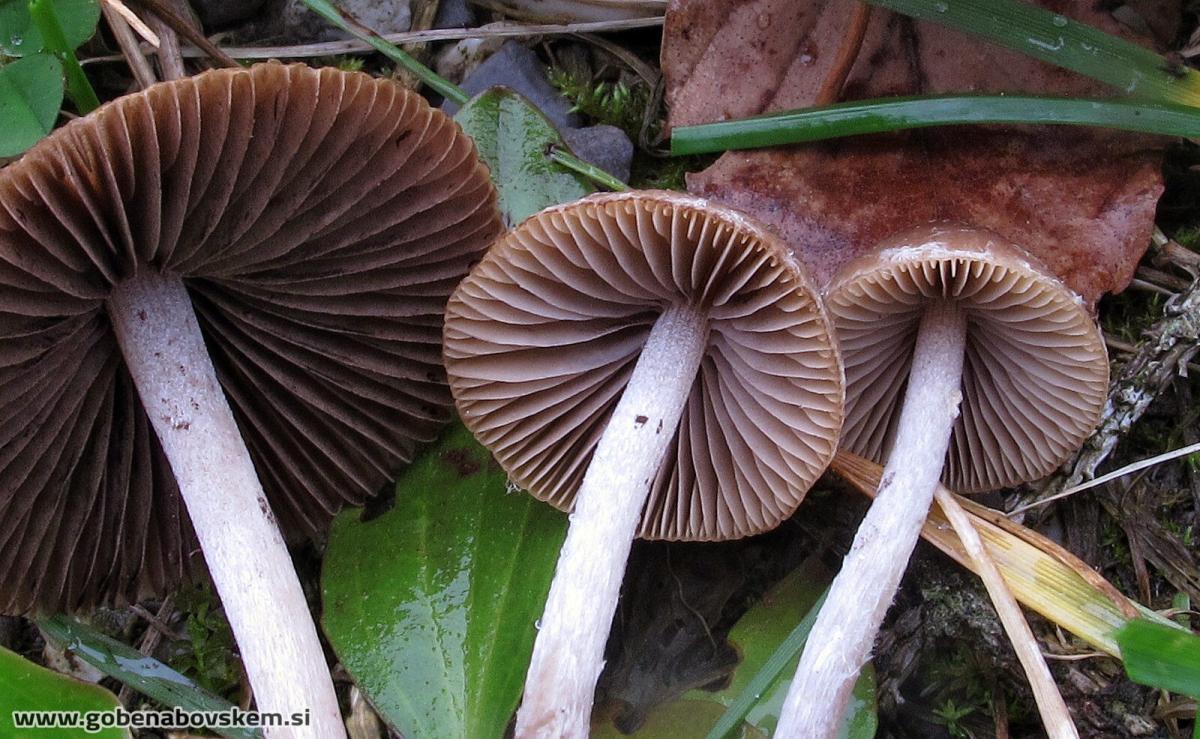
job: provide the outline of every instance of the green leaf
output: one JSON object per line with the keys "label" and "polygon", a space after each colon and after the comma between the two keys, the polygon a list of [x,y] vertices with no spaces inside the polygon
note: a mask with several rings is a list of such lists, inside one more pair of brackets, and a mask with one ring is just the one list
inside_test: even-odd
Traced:
{"label": "green leaf", "polygon": [[829,106],[788,111],[744,119],[677,128],[671,134],[671,154],[680,155],[800,143],[838,137],[935,126],[965,124],[1034,124],[1091,126],[1176,136],[1200,137],[1200,109],[1181,105],[1117,100],[1091,100],[1012,95],[994,96],[972,95],[954,95],[892,98],[842,103]]}
{"label": "green leaf", "polygon": [[74,53],[74,47],[66,36],[64,28],[55,8],[55,0],[30,0],[29,10],[32,18],[44,41],[45,50],[56,54],[63,65],[66,81],[66,92],[81,114],[86,114],[99,107],[100,103],[77,58]]}
{"label": "green leaf", "polygon": [[[706,736],[710,739],[768,737],[773,734],[803,646],[833,574],[814,558],[808,560],[781,581],[741,618],[729,633],[729,640],[738,648],[741,658],[728,687],[716,692],[693,689],[674,702],[654,709],[643,727],[636,732],[638,739],[673,739],[680,736]],[[869,664],[857,682],[840,736],[844,739],[872,739],[877,727],[874,671]],[[595,727],[592,739],[616,739],[621,736],[612,726]]]}
{"label": "green leaf", "polygon": [[60,61],[51,54],[36,54],[0,67],[0,122],[0,156],[14,156],[23,152],[52,130],[63,100],[63,71]]}
{"label": "green leaf", "polygon": [[517,93],[502,87],[489,88],[471,100],[455,115],[455,119],[469,136],[474,139],[481,158],[490,167],[492,180],[498,191],[500,208],[508,224],[517,224],[529,216],[549,206],[578,199],[594,192],[595,188],[589,181],[577,174],[564,169],[549,158],[548,153],[555,147],[567,148],[555,127],[543,114]]}
{"label": "green leaf", "polygon": [[[0,53],[12,57],[19,57],[47,50],[43,37],[30,16],[29,0],[0,0]],[[95,32],[101,13],[98,0],[53,0],[52,5],[61,25],[68,48],[73,50],[89,39]]]}
{"label": "green leaf", "polygon": [[1135,682],[1200,699],[1200,637],[1188,631],[1138,618],[1129,622],[1115,634],[1128,675]]}
{"label": "green leaf", "polygon": [[[125,644],[72,619],[61,615],[37,621],[44,633],[80,658],[103,672],[156,701],[170,707],[178,707],[187,711],[222,711],[234,708],[232,704],[210,693],[173,669]],[[216,730],[220,735],[237,739],[261,739],[263,733],[256,729],[227,729]]]}
{"label": "green leaf", "polygon": [[518,702],[535,634],[535,622],[542,610],[566,528],[566,516],[526,494],[509,490],[507,476],[460,424],[409,468],[397,483],[395,507],[376,518],[364,521],[361,510],[344,511],[334,522],[323,566],[324,630],[341,661],[379,713],[406,737],[501,737]]}
{"label": "green leaf", "polygon": [[[109,712],[121,706],[113,694],[96,685],[86,683],[41,667],[0,646],[0,736],[12,739],[72,739],[81,735],[85,727],[73,729],[58,729],[42,728],[16,730],[12,713],[18,711]],[[103,739],[128,739],[131,735],[127,729],[108,728],[86,735]]]}
{"label": "green leaf", "polygon": [[873,4],[980,36],[998,44],[1046,62],[1104,82],[1127,94],[1141,99],[1200,105],[1200,74],[1179,62],[1174,62],[1138,45],[1077,22],[1031,3],[1017,0],[867,0]]}

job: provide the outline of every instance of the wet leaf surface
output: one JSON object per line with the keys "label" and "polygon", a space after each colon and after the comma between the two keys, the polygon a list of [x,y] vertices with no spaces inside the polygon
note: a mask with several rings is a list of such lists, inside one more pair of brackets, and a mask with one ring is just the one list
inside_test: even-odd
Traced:
{"label": "wet leaf surface", "polygon": [[[1030,250],[1092,304],[1103,294],[1126,286],[1151,233],[1155,205],[1162,190],[1160,138],[1106,132],[994,126],[981,128],[952,127],[789,148],[727,154],[706,171],[688,177],[689,190],[748,211],[779,231],[811,266],[819,282],[826,280],[843,264],[884,237],[932,220],[957,221],[988,228]],[[667,17],[662,60],[673,126],[810,106],[830,71],[854,5],[844,0],[756,0],[744,4],[722,0],[684,0],[673,3]],[[958,92],[1012,92],[1099,96],[1113,94],[1098,83],[939,26],[874,9],[861,50],[843,89],[843,99]],[[1088,0],[1055,0],[1041,3],[1075,19],[1130,39],[1132,34]]]}
{"label": "wet leaf surface", "polygon": [[588,181],[553,162],[547,155],[552,145],[566,148],[562,138],[549,119],[516,93],[501,86],[485,91],[471,100],[455,115],[455,119],[474,140],[481,157],[488,165],[498,192],[500,209],[508,224],[515,225],[531,215],[549,206],[578,199],[596,190]]}
{"label": "wet leaf surface", "polygon": [[61,63],[52,55],[39,53],[0,66],[0,119],[4,124],[0,129],[0,156],[12,156],[23,152],[48,133],[54,126],[63,97],[63,72]]}
{"label": "wet leaf surface", "polygon": [[[89,626],[62,615],[40,620],[38,624],[45,634],[81,659],[110,677],[114,678],[165,706],[182,708],[187,711],[222,711],[234,708],[231,703],[212,694],[191,680],[154,658],[144,655],[132,647],[95,630]],[[254,728],[226,728],[216,732],[232,739],[262,739],[262,730]]]}
{"label": "wet leaf surface", "polygon": [[[19,57],[43,51],[46,46],[41,33],[31,19],[28,0],[0,0],[0,53],[12,57]],[[100,9],[98,0],[53,0],[53,8],[58,19],[69,47],[73,49],[81,45],[93,35],[100,17]]]}
{"label": "wet leaf surface", "polygon": [[346,510],[335,520],[323,568],[324,630],[340,660],[381,715],[406,737],[501,737],[519,699],[535,631],[566,529],[566,516],[521,492],[508,490],[507,477],[463,427],[455,426],[401,477],[396,486],[395,507],[367,521],[360,510]]}
{"label": "wet leaf surface", "polygon": [[[103,688],[65,676],[39,666],[0,646],[0,736],[16,739],[23,737],[35,737],[43,739],[71,739],[83,733],[81,729],[17,729],[13,722],[13,711],[112,711],[120,705],[115,696]],[[108,728],[86,735],[100,739],[119,739],[131,737],[127,729]]]}

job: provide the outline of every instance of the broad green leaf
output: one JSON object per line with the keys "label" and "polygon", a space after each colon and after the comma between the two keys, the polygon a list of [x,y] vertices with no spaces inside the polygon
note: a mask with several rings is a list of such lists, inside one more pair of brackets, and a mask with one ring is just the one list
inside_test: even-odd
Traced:
{"label": "broad green leaf", "polygon": [[[46,635],[94,667],[152,699],[169,707],[178,707],[187,711],[223,711],[235,708],[232,704],[208,692],[183,675],[157,660],[142,654],[130,646],[99,632],[84,624],[61,615],[37,621],[38,625]],[[261,739],[263,733],[256,729],[227,729],[216,730],[220,735],[236,739]]]}
{"label": "broad green leaf", "polygon": [[474,140],[481,157],[490,167],[492,179],[498,191],[500,210],[509,224],[517,224],[529,216],[549,206],[578,199],[596,191],[594,186],[586,179],[561,167],[547,156],[552,147],[566,148],[562,138],[549,120],[520,95],[506,88],[496,87],[485,91],[471,100],[456,114],[455,119]]}
{"label": "broad green leaf", "polygon": [[[14,58],[44,51],[46,47],[43,37],[31,18],[29,8],[29,0],[0,0],[0,53]],[[75,49],[89,39],[95,32],[101,13],[98,0],[53,0],[54,9],[70,49]]]}
{"label": "broad green leaf", "polygon": [[[71,739],[83,735],[86,725],[74,729],[60,728],[16,729],[13,712],[20,711],[61,711],[80,712],[82,720],[87,721],[86,714],[112,711],[120,706],[116,697],[105,689],[43,668],[0,646],[0,736],[10,739]],[[128,739],[131,735],[127,729],[107,728],[85,735],[102,739]]]}
{"label": "broad green leaf", "polygon": [[[672,739],[683,736],[733,737],[751,739],[770,737],[774,731],[804,643],[833,575],[816,558],[808,560],[781,581],[741,618],[729,633],[729,641],[737,647],[741,658],[728,687],[716,692],[692,689],[677,700],[653,710],[644,726],[634,734],[641,739]],[[869,664],[856,684],[840,737],[844,739],[872,739],[877,727],[874,671]],[[622,735],[609,725],[592,731],[593,739],[616,739]]]}
{"label": "broad green leaf", "polygon": [[462,425],[456,425],[397,481],[395,507],[368,521],[359,510],[344,511],[334,522],[322,571],[324,630],[341,661],[379,713],[406,737],[501,738],[519,699],[535,633],[535,623],[542,610],[566,527],[566,516],[525,494],[509,490],[507,476]]}
{"label": "broad green leaf", "polygon": [[60,60],[49,54],[36,54],[0,67],[0,122],[0,156],[14,156],[23,152],[51,131],[57,118],[63,97],[63,72]]}
{"label": "broad green leaf", "polygon": [[1137,618],[1129,622],[1115,634],[1129,678],[1137,683],[1200,699],[1200,637],[1189,631]]}

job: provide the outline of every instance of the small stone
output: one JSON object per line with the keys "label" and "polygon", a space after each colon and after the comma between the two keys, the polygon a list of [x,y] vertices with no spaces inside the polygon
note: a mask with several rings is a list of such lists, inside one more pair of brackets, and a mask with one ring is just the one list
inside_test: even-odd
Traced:
{"label": "small stone", "polygon": [[565,141],[575,155],[607,172],[623,182],[628,182],[630,175],[630,169],[634,148],[632,142],[622,129],[610,125],[596,125],[591,127],[562,130]]}
{"label": "small stone", "polygon": [[[338,5],[341,10],[382,35],[410,30],[411,14],[408,0],[340,0]],[[300,0],[286,0],[280,18],[282,28],[280,36],[295,42],[311,42],[349,39],[350,35],[334,27],[327,21],[314,13]]]}
{"label": "small stone", "polygon": [[[506,43],[494,54],[472,71],[464,80],[461,86],[471,97],[493,86],[505,86],[519,93],[540,110],[560,130],[578,125],[579,118],[570,112],[571,104],[548,82],[545,66],[534,51],[514,41]],[[447,101],[442,108],[451,116],[460,107]]]}
{"label": "small stone", "polygon": [[475,22],[474,14],[466,0],[441,0],[433,27],[438,29],[453,28],[469,28],[474,26]]}

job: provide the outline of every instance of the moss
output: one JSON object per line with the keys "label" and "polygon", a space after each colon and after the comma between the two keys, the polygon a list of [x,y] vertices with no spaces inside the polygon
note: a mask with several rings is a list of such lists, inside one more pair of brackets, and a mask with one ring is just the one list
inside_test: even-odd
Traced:
{"label": "moss", "polygon": [[598,81],[586,71],[561,67],[552,67],[547,71],[549,82],[572,103],[571,111],[580,113],[597,123],[615,126],[622,129],[633,141],[638,142],[651,95],[648,87],[640,78],[630,82],[620,79],[613,81]]}

